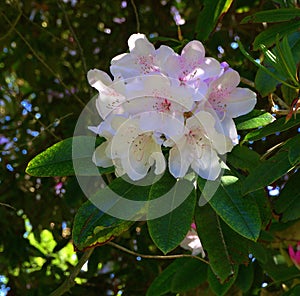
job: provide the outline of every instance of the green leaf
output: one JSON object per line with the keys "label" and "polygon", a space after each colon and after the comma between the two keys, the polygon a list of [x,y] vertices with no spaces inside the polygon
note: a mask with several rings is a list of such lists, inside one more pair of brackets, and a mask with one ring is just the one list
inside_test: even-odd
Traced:
{"label": "green leaf", "polygon": [[208,254],[210,267],[211,267],[213,271],[218,277],[223,282],[233,275],[234,271],[234,263],[231,257],[229,248],[228,243],[225,239],[224,232],[221,221],[218,216],[213,210],[209,204],[204,205],[206,206],[197,207],[195,211],[195,221],[197,226],[197,230],[201,238],[201,242],[204,248]]}
{"label": "green leaf", "polygon": [[[234,176],[223,176],[217,190],[214,195],[209,201],[209,203],[216,212],[230,227],[241,235],[251,240],[256,241],[259,236],[261,225],[259,210],[255,201],[250,196],[244,197],[241,195],[238,178]],[[213,181],[208,181],[198,178],[198,186],[202,191],[206,182],[211,182]]]}
{"label": "green leaf", "polygon": [[280,39],[284,36],[285,36],[298,30],[300,26],[300,20],[296,20],[292,22],[288,22],[274,25],[265,30],[256,36],[255,41],[254,39],[253,46],[254,50],[258,50],[259,49],[261,44],[265,45],[266,47],[270,47],[276,43],[276,37],[278,36],[279,40]]}
{"label": "green leaf", "polygon": [[[279,81],[275,79],[266,73],[263,69],[259,68],[256,74],[255,79],[255,86],[257,90],[258,90],[262,97],[264,97],[273,92],[276,90],[276,87],[279,83]],[[267,68],[271,71],[276,75],[278,75],[273,68]]]}
{"label": "green leaf", "polygon": [[[165,191],[169,189],[169,183],[173,188],[173,192],[168,199],[168,202],[170,209],[169,213],[159,218],[147,221],[149,232],[152,239],[158,248],[165,254],[177,247],[185,237],[189,229],[192,222],[196,200],[196,194],[193,188],[187,197],[179,206],[172,210],[172,205],[177,202],[178,197],[182,197],[177,195],[180,188],[191,188],[192,184],[190,181],[182,180],[177,181],[170,175],[171,181],[162,180],[162,179],[152,186],[149,196],[149,200],[153,200],[165,193]],[[151,206],[148,211],[151,212]]]}
{"label": "green leaf", "polygon": [[220,18],[227,12],[231,5],[233,1],[234,0],[217,0],[213,1],[209,0],[204,0],[203,2],[203,6],[204,6],[198,15],[198,17],[195,31],[197,34],[197,39],[201,40],[202,41],[207,40],[209,36],[212,32],[216,26]]}
{"label": "green leaf", "polygon": [[205,282],[207,278],[207,271],[208,265],[196,259],[191,258],[191,259],[185,261],[182,265],[176,272],[173,278],[171,287],[171,291],[176,293],[180,292],[184,292],[192,289],[195,288]]}
{"label": "green leaf", "polygon": [[216,295],[221,296],[225,295],[231,287],[235,281],[236,280],[237,272],[237,268],[233,274],[233,276],[226,282],[222,284],[221,284],[216,276],[210,268],[208,270],[208,282],[211,289]]}
{"label": "green leaf", "polygon": [[[76,174],[81,175],[94,175],[113,172],[114,168],[96,168],[92,161],[92,151],[86,147],[91,147],[94,151],[95,141],[95,137],[81,136],[69,138],[55,144],[33,158],[29,163],[26,169],[26,173],[33,176],[45,177],[56,176],[66,176],[75,175],[73,164],[73,161],[76,161]],[[73,158],[72,154],[73,140],[76,144],[76,150],[80,152],[76,154],[77,158]],[[103,139],[99,141],[103,141]]]}
{"label": "green leaf", "polygon": [[289,141],[289,160],[291,164],[295,165],[300,162],[300,134],[299,134],[293,138]]}
{"label": "green leaf", "polygon": [[300,125],[300,115],[296,118],[292,117],[289,121],[285,123],[285,118],[281,118],[276,120],[268,125],[260,129],[251,132],[246,135],[243,141],[243,142],[248,141],[254,141],[261,140],[262,138],[275,133],[285,131],[293,127]]}
{"label": "green leaf", "polygon": [[261,11],[249,16],[245,17],[241,22],[241,24],[249,23],[255,23],[268,22],[270,23],[275,22],[279,22],[288,21],[300,17],[300,9],[292,8],[283,8],[279,9],[275,9],[271,10]]}
{"label": "green leaf", "polygon": [[[105,207],[107,211],[114,209],[121,211],[125,215],[127,210],[118,199],[114,200],[113,192],[117,195],[129,200],[137,200],[146,201],[148,198],[150,186],[137,186],[137,185],[125,182],[122,178],[117,178],[108,187],[99,189],[90,199],[80,207],[74,219],[73,234],[73,238],[74,244],[79,251],[100,244],[102,244],[119,235],[130,227],[135,221],[133,220],[146,214],[144,208],[137,209],[132,218],[133,221],[118,219],[98,209],[101,208]],[[99,207],[96,206],[98,203]]]}
{"label": "green leaf", "polygon": [[226,161],[236,169],[240,169],[247,172],[254,171],[259,164],[261,163],[260,156],[258,153],[253,150],[249,149],[248,147],[244,146],[236,145],[231,152],[227,154],[227,158]]}
{"label": "green leaf", "polygon": [[238,287],[245,293],[250,289],[254,279],[254,272],[253,265],[251,264],[247,265],[249,266],[241,265],[239,268],[237,279],[236,278],[235,285]]}
{"label": "green leaf", "polygon": [[135,222],[122,220],[111,216],[101,211],[93,204],[89,200],[80,207],[74,219],[73,234],[73,241],[75,246],[77,250],[82,251],[88,248],[103,244],[115,237],[119,236],[123,232],[127,230]]}
{"label": "green leaf", "polygon": [[190,260],[189,258],[179,258],[181,259],[177,259],[173,262],[165,269],[164,268],[163,272],[156,277],[150,286],[147,291],[146,296],[159,296],[164,295],[169,292],[171,291],[171,287],[173,279],[174,276],[177,271],[181,269],[182,265],[186,262]]}
{"label": "green leaf", "polygon": [[[284,36],[284,37],[281,42],[277,45],[278,49],[282,54],[282,61],[283,61],[288,72],[290,73],[291,77],[296,77],[297,68],[297,64],[295,63],[291,47],[288,40],[287,36]],[[299,11],[300,13],[300,8]]]}
{"label": "green leaf", "polygon": [[288,151],[280,151],[272,157],[265,161],[257,167],[256,171],[250,173],[248,177],[244,181],[242,186],[242,190],[243,194],[246,194],[257,190],[263,188],[272,183],[288,172],[292,166],[289,161],[288,156]]}
{"label": "green leaf", "polygon": [[[272,183],[287,173],[291,169],[293,168],[295,164],[290,162],[290,157],[289,159],[290,151],[289,153],[290,148],[299,143],[299,134],[297,136],[287,141],[282,147],[276,154],[260,164],[256,169],[256,171],[250,173],[246,178],[243,183],[242,188],[242,192],[245,194],[263,188]],[[256,177],[259,175],[259,178]]]}
{"label": "green leaf", "polygon": [[239,117],[234,120],[236,124],[237,130],[243,130],[256,128],[267,125],[268,124],[274,121],[275,119],[270,113],[263,111],[258,110],[254,110],[249,113],[245,115]]}
{"label": "green leaf", "polygon": [[290,106],[293,101],[293,100],[297,98],[299,94],[299,91],[293,88],[291,88],[285,85],[282,85],[281,88],[282,95],[285,102]]}
{"label": "green leaf", "polygon": [[286,222],[298,219],[300,216],[300,194],[299,185],[300,175],[300,171],[298,171],[290,177],[290,178],[281,191],[278,199],[275,203],[275,211],[280,214],[282,214],[281,221],[285,223]]}

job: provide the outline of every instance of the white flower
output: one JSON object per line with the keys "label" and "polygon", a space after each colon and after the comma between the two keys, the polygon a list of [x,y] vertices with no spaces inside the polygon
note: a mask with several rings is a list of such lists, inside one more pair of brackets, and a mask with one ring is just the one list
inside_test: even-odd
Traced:
{"label": "white flower", "polygon": [[233,118],[247,113],[252,110],[256,102],[256,94],[249,89],[237,87],[240,81],[239,74],[233,70],[225,62],[221,64],[213,58],[205,57],[205,49],[200,41],[191,41],[183,49],[181,55],[176,54],[171,48],[164,46],[156,49],[143,34],[132,34],[128,40],[129,52],[119,55],[112,59],[110,69],[113,76],[113,80],[104,72],[96,69],[88,71],[88,80],[91,86],[98,90],[98,96],[96,100],[96,107],[103,120],[97,127],[88,127],[94,132],[105,138],[106,142],[97,147],[93,156],[94,163],[98,166],[106,167],[114,165],[117,177],[126,174],[133,180],[139,180],[145,177],[153,165],[155,174],[162,174],[166,168],[166,162],[160,146],[170,147],[168,163],[170,173],[176,178],[183,178],[190,168],[203,178],[210,180],[214,180],[220,175],[222,162],[220,156],[232,150],[233,146],[238,143],[238,136]]}
{"label": "white flower", "polygon": [[166,61],[164,68],[168,76],[179,79],[183,84],[187,84],[193,87],[199,91],[200,99],[204,96],[207,90],[207,86],[204,82],[204,80],[217,76],[221,73],[221,67],[219,62],[212,58],[205,57],[205,49],[200,41],[190,41],[183,49],[181,55],[170,55]]}
{"label": "white flower", "polygon": [[187,250],[188,250],[192,251],[192,255],[195,256],[199,255],[200,253],[203,259],[205,257],[205,253],[202,246],[200,239],[195,229],[191,228],[191,230],[189,230],[185,238],[180,244],[181,247]]}
{"label": "white flower", "polygon": [[210,180],[215,180],[219,175],[221,171],[221,161],[218,154],[224,154],[232,149],[233,146],[230,140],[222,134],[218,133],[215,128],[215,118],[209,113],[204,111],[200,111],[186,120],[186,127],[183,137],[174,143],[167,141],[165,145],[173,146],[170,151],[169,160],[169,169],[172,175],[177,178],[184,177],[190,166],[200,177]]}
{"label": "white flower", "polygon": [[110,151],[106,150],[106,153],[110,153],[110,158],[118,160],[116,164],[117,168],[117,174],[121,175],[125,173],[133,180],[139,180],[145,177],[151,166],[155,164],[155,174],[159,175],[165,171],[166,165],[164,156],[161,150],[161,145],[157,143],[154,133],[151,131],[146,132],[140,129],[139,124],[139,118],[131,118],[125,120],[117,129],[115,134],[110,143],[109,147]]}
{"label": "white flower", "polygon": [[218,77],[210,82],[207,94],[206,93],[207,100],[201,108],[208,111],[212,111],[211,113],[218,119],[217,121],[216,129],[220,132],[231,138],[234,145],[238,144],[238,137],[235,124],[232,118],[234,118],[245,114],[251,111],[254,107],[256,103],[256,94],[248,88],[243,88],[237,87],[240,81],[240,77],[238,73],[232,69],[228,69]]}
{"label": "white flower", "polygon": [[125,79],[142,75],[162,73],[161,69],[166,60],[168,56],[175,54],[171,48],[166,46],[162,46],[156,50],[152,43],[150,43],[144,34],[134,34],[129,37],[128,44],[130,53],[126,53],[119,55],[112,59],[111,64],[110,70],[115,78],[120,77]]}

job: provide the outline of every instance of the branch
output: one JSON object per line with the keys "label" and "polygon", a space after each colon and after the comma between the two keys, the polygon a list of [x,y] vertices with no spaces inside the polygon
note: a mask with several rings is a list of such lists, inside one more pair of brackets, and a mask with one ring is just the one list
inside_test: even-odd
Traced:
{"label": "branch", "polygon": [[107,244],[112,246],[122,251],[135,256],[148,259],[168,259],[187,258],[193,258],[203,262],[207,264],[209,264],[209,262],[200,257],[186,254],[172,255],[153,255],[141,254],[130,250],[124,247],[112,242],[108,242]]}
{"label": "branch", "polygon": [[131,0],[132,8],[133,6],[134,13],[136,20],[136,25],[137,33],[141,32],[140,31],[140,23],[138,13],[137,8],[135,4],[134,0]]}
{"label": "branch", "polygon": [[60,296],[69,291],[75,284],[75,279],[81,270],[83,265],[84,265],[91,255],[94,249],[95,248],[92,248],[83,253],[82,257],[81,257],[76,266],[75,266],[71,272],[69,277],[65,280],[61,286],[60,286],[54,291],[49,295],[51,296]]}

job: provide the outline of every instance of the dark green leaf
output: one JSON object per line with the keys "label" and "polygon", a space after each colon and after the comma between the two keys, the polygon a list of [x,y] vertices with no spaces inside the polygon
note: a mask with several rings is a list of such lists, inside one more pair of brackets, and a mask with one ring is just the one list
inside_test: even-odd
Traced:
{"label": "dark green leaf", "polygon": [[289,171],[295,164],[290,162],[290,151],[289,153],[290,148],[294,146],[294,145],[298,145],[300,135],[299,135],[287,141],[277,153],[273,156],[260,164],[254,172],[250,173],[248,177],[244,181],[242,186],[242,190],[244,194],[263,188],[268,185],[272,183],[281,177]]}
{"label": "dark green leaf", "polygon": [[300,20],[296,20],[292,22],[281,23],[283,24],[277,24],[270,27],[259,34],[258,34],[253,43],[253,47],[255,51],[259,49],[261,44],[263,44],[267,47],[269,47],[275,44],[277,35],[280,38],[294,32],[298,30],[300,26]]}
{"label": "dark green leaf", "polygon": [[239,117],[234,120],[236,124],[237,129],[240,130],[251,129],[256,128],[267,125],[268,124],[274,121],[275,119],[270,113],[263,111],[258,110],[254,110],[249,113],[245,115]]}
{"label": "dark green leaf", "polygon": [[289,121],[285,123],[285,118],[281,118],[260,129],[251,132],[246,135],[243,141],[243,142],[248,141],[256,141],[261,139],[262,138],[275,133],[285,131],[295,126],[296,126],[300,125],[300,115],[296,118],[292,117]]}
{"label": "dark green leaf", "polygon": [[270,22],[278,22],[287,21],[291,20],[300,16],[300,9],[292,8],[283,8],[279,9],[275,9],[271,10],[261,11],[249,16],[245,17],[241,22],[241,24],[244,24],[249,22],[253,23]]}
{"label": "dark green leaf", "polygon": [[[297,65],[294,60],[294,59],[291,47],[288,40],[287,36],[284,36],[281,42],[276,46],[280,48],[282,54],[282,58],[286,68],[290,75],[295,78],[296,77]],[[297,11],[300,12],[300,9]]]}
{"label": "dark green leaf", "polygon": [[289,141],[289,159],[291,164],[295,165],[300,162],[300,135],[298,135]]}
{"label": "dark green leaf", "polygon": [[286,85],[282,85],[281,88],[282,95],[285,102],[289,105],[291,105],[292,101],[298,97],[298,90],[295,89],[287,86]]}
{"label": "dark green leaf", "polygon": [[164,295],[169,292],[171,291],[171,287],[174,275],[181,268],[184,263],[190,260],[189,258],[179,258],[181,259],[177,259],[173,262],[165,269],[164,268],[163,272],[156,277],[150,286],[147,291],[146,296],[157,296]]}
{"label": "dark green leaf", "polygon": [[239,268],[237,279],[236,278],[235,285],[237,286],[245,293],[250,289],[254,279],[254,274],[253,265],[251,264],[247,265],[249,266],[241,265]]}
{"label": "dark green leaf", "polygon": [[265,161],[257,167],[256,171],[250,173],[248,177],[244,181],[242,187],[242,193],[246,194],[262,188],[272,183],[288,172],[292,166],[289,161],[288,156],[288,151],[280,151],[272,157]]}
{"label": "dark green leaf", "polygon": [[192,289],[195,288],[204,282],[207,278],[207,271],[208,265],[196,259],[192,259],[187,260],[184,263],[176,272],[173,278],[171,287],[171,291],[176,293],[180,292],[184,292]]}
{"label": "dark green leaf", "polygon": [[[179,199],[183,196],[177,192],[183,188],[191,188],[192,184],[190,181],[182,180],[177,181],[170,175],[171,180],[170,181],[162,179],[152,186],[149,197],[150,200],[153,200],[169,191],[170,187],[174,190],[173,191],[168,198],[167,203],[170,209],[167,214],[156,219],[150,220],[147,221],[150,235],[157,247],[165,254],[177,247],[185,237],[189,229],[192,222],[196,200],[195,189],[189,189],[189,193],[184,201],[179,206],[174,209],[171,207],[178,202],[178,197]],[[153,208],[149,207],[149,212],[151,212]]]}
{"label": "dark green leaf", "polygon": [[284,187],[281,191],[278,199],[275,204],[275,208],[276,212],[282,214],[282,218],[281,219],[284,223],[293,220],[298,219],[300,216],[300,194],[299,185],[300,175],[300,171],[298,171],[298,172],[291,176],[290,178]]}
{"label": "dark green leaf", "polygon": [[227,154],[227,158],[226,161],[236,169],[240,169],[247,172],[254,171],[259,164],[261,163],[260,156],[258,153],[252,150],[245,146],[236,145],[234,148],[231,152]]}
{"label": "dark green leaf", "polygon": [[234,273],[234,264],[230,256],[230,252],[227,241],[225,241],[224,236],[223,229],[221,225],[221,221],[217,215],[212,209],[209,204],[205,204],[207,205],[201,207],[197,207],[195,213],[195,218],[198,232],[201,237],[201,241],[204,248],[208,253],[210,266],[215,274],[219,277],[222,282],[224,281]]}
{"label": "dark green leaf", "polygon": [[233,1],[234,0],[218,0],[214,1],[208,0],[204,0],[203,5],[204,6],[198,15],[198,17],[195,31],[197,34],[197,39],[202,40],[206,40],[212,32],[216,26],[220,18],[227,12],[231,5]]}
{"label": "dark green leaf", "polygon": [[226,282],[222,284],[221,284],[216,276],[210,268],[208,270],[208,279],[209,285],[211,289],[216,295],[221,296],[225,295],[228,291],[235,281],[237,274],[237,268],[233,274],[233,276]]}
{"label": "dark green leaf", "polygon": [[[251,240],[257,240],[261,227],[261,221],[258,206],[251,196],[243,197],[240,191],[240,187],[237,176],[223,176],[217,190],[214,195],[209,201],[210,204],[216,212],[230,227],[241,235]],[[198,186],[202,191],[207,181],[206,181],[198,177]],[[203,192],[204,196],[205,192]]]}
{"label": "dark green leaf", "polygon": [[[81,136],[73,138],[69,138],[55,144],[33,158],[29,163],[26,169],[27,173],[33,176],[47,177],[54,176],[68,176],[77,174],[78,175],[97,175],[97,174],[113,172],[113,168],[97,168],[92,161],[92,155],[95,144],[95,137]],[[73,140],[76,144],[76,150],[79,151],[76,155],[76,159],[72,156]],[[73,161],[76,162],[76,173],[73,166],[73,165]],[[92,147],[92,151],[87,147]]]}
{"label": "dark green leaf", "polygon": [[[266,73],[263,69],[259,68],[256,74],[255,79],[255,86],[257,90],[258,90],[262,97],[264,97],[273,92],[276,90],[276,87],[279,83],[279,81],[278,81]],[[267,68],[271,71],[275,73],[273,74],[277,74],[273,68]]]}

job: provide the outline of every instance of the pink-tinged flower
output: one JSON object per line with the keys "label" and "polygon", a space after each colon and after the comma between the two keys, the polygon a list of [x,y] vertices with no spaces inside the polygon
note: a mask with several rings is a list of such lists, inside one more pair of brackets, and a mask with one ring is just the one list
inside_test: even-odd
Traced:
{"label": "pink-tinged flower", "polygon": [[192,227],[188,232],[185,238],[180,244],[181,247],[187,250],[188,250],[192,251],[192,255],[195,256],[199,255],[200,253],[203,259],[205,257],[205,253],[202,246],[200,239],[195,228]]}
{"label": "pink-tinged flower", "polygon": [[217,132],[215,128],[215,118],[209,113],[204,111],[200,111],[186,120],[186,128],[182,137],[174,143],[173,141],[169,140],[165,142],[165,146],[171,146],[169,157],[169,169],[171,174],[176,178],[181,178],[185,176],[190,166],[200,177],[210,180],[215,180],[219,175],[221,171],[221,160],[218,155],[231,151],[233,146],[230,140],[222,134]]}
{"label": "pink-tinged flower", "polygon": [[163,45],[158,49],[156,50],[153,44],[149,42],[144,34],[134,34],[129,37],[128,44],[130,53],[121,54],[117,56],[112,59],[111,64],[110,70],[114,77],[117,78],[121,77],[125,79],[142,75],[162,73],[162,69],[166,59],[171,55],[175,54],[173,50],[169,47]]}
{"label": "pink-tinged flower", "polygon": [[256,103],[256,93],[247,88],[243,88],[237,87],[240,82],[240,77],[238,73],[232,69],[223,69],[224,71],[221,76],[210,82],[207,94],[207,100],[204,105],[204,109],[208,111],[211,109],[213,115],[218,117],[217,122],[220,124],[216,126],[218,131],[224,133],[226,136],[231,138],[234,145],[238,143],[238,138],[235,124],[232,118],[234,118],[246,114],[252,110]]}
{"label": "pink-tinged flower", "polygon": [[288,246],[290,247],[288,249],[290,258],[297,268],[300,269],[300,242],[298,242],[296,251],[295,252],[292,246]]}
{"label": "pink-tinged flower", "polygon": [[203,81],[210,78],[220,75],[222,69],[219,62],[213,58],[205,57],[205,51],[204,47],[200,41],[195,40],[188,43],[183,49],[180,55],[170,55],[166,61],[165,65],[162,67],[168,76],[178,79],[181,83],[190,85],[199,91],[201,100],[207,90],[207,86]]}

